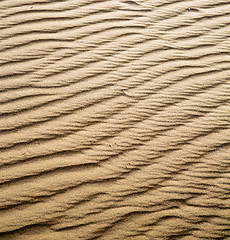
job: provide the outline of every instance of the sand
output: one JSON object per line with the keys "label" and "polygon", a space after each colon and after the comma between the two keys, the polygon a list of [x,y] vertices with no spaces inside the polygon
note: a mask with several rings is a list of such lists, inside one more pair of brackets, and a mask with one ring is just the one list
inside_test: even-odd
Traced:
{"label": "sand", "polygon": [[1,0],[0,5],[0,202],[0,240],[75,240],[79,239],[120,240],[174,240],[229,239],[230,235],[230,48],[230,0],[131,0]]}

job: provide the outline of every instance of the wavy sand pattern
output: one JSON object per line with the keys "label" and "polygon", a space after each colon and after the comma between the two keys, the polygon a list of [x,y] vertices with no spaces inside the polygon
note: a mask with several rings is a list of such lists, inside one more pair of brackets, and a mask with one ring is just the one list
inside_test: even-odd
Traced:
{"label": "wavy sand pattern", "polygon": [[230,39],[230,0],[224,0],[66,0],[1,0],[0,5],[0,142],[0,208],[0,240],[61,240],[65,239],[136,240],[156,239],[163,240],[227,239],[230,235]]}

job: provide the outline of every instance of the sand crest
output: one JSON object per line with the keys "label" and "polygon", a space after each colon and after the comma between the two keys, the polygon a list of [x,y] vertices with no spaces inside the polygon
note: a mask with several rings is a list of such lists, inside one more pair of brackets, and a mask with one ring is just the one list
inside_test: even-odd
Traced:
{"label": "sand crest", "polygon": [[230,0],[193,0],[189,1],[175,0],[18,0],[1,0],[0,5],[0,193],[0,240],[87,240],[92,239],[109,240],[174,240],[229,239],[230,213],[230,59]]}

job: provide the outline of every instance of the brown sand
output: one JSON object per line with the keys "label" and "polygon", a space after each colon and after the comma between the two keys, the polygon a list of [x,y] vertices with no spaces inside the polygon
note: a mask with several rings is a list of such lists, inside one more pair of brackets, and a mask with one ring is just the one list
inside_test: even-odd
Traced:
{"label": "brown sand", "polygon": [[115,240],[132,239],[137,240],[156,239],[163,240],[228,239],[230,235],[230,37],[230,0],[224,0],[66,0],[1,0],[0,5],[0,143],[0,208],[0,240],[68,240],[86,239]]}

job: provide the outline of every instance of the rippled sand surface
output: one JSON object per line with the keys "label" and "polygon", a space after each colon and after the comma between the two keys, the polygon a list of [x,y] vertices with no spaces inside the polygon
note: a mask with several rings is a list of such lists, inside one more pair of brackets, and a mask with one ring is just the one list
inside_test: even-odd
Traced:
{"label": "rippled sand surface", "polygon": [[230,0],[224,0],[72,0],[0,0],[0,215],[0,240],[7,240],[145,240],[187,240],[230,239],[230,39]]}

